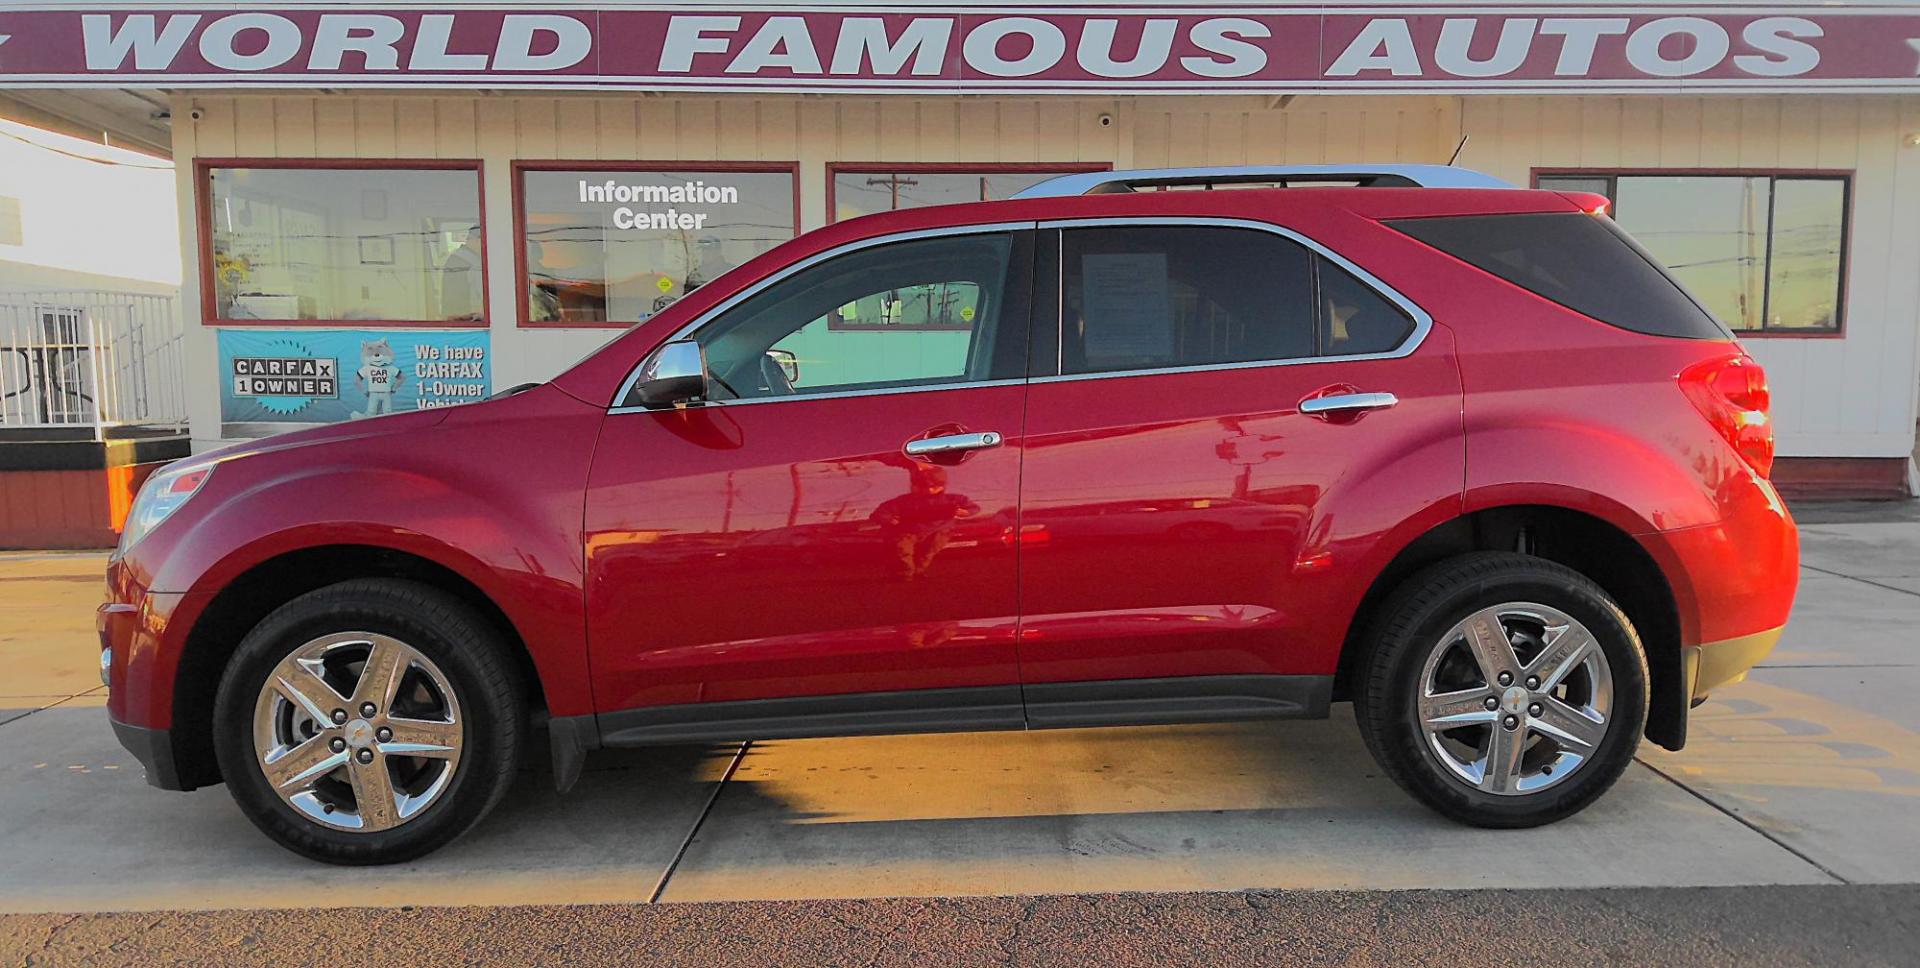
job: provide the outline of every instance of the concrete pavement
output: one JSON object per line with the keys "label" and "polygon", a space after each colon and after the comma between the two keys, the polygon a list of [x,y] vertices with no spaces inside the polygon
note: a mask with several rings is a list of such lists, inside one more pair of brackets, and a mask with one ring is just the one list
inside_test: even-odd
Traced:
{"label": "concrete pavement", "polygon": [[1303,888],[1574,888],[1920,882],[1920,634],[1920,518],[1910,506],[1802,511],[1808,568],[1795,619],[1781,648],[1756,675],[1697,710],[1693,744],[1680,755],[1648,749],[1611,794],[1582,815],[1542,830],[1497,833],[1455,826],[1424,811],[1376,773],[1343,707],[1327,722],[791,741],[752,744],[722,784],[737,747],[599,753],[571,795],[555,797],[542,768],[525,773],[505,806],[462,842],[417,863],[374,871],[316,866],[275,848],[242,819],[222,788],[175,795],[146,787],[136,764],[114,744],[99,704],[90,607],[99,598],[101,557],[0,555],[0,710],[0,788],[0,912],[522,904]]}

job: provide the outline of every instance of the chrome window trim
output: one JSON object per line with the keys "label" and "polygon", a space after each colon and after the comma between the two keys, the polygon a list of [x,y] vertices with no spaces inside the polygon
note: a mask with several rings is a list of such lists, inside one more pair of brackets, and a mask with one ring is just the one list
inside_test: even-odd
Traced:
{"label": "chrome window trim", "polygon": [[[1055,373],[1050,376],[1058,377],[1064,370],[1064,233],[1056,231],[1052,233],[1055,242],[1053,263],[1054,277],[1051,283],[1054,299],[1053,309],[1054,313],[1056,357],[1055,362]],[[1031,318],[1029,324],[1031,334],[1032,324]],[[1030,371],[1029,378],[1034,377]]]}
{"label": "chrome window trim", "polygon": [[[687,338],[722,314],[759,292],[799,272],[832,258],[875,246],[921,239],[1035,230],[1039,224],[1033,221],[1015,221],[914,230],[852,241],[815,254],[765,277],[707,310],[663,340],[636,362],[615,396],[608,413],[655,412],[667,409],[620,405],[628,398],[646,361],[660,345]],[[700,405],[738,405],[874,395],[1025,383],[1025,379],[1014,379],[823,393],[724,401],[702,401]]]}
{"label": "chrome window trim", "polygon": [[[1046,383],[1330,363],[1405,358],[1418,350],[1433,327],[1432,317],[1417,304],[1367,270],[1315,240],[1296,231],[1265,221],[1218,217],[1151,217],[1078,218],[1040,221],[1040,230],[1141,225],[1188,227],[1199,226],[1252,229],[1278,235],[1302,245],[1335,263],[1370,289],[1407,313],[1414,321],[1414,330],[1394,349],[1386,352],[1207,364],[1069,374],[1060,373],[1030,378],[1031,383]],[[1063,311],[1055,311],[1056,334],[1063,340]],[[1063,305],[1065,264],[1059,266],[1061,279],[1057,287]]]}
{"label": "chrome window trim", "polygon": [[[901,387],[889,387],[786,396],[704,401],[687,405],[685,409],[696,409],[708,407],[734,407],[821,400],[922,393],[926,392],[1022,385],[1030,381],[1023,378],[916,385]],[[650,407],[636,405],[610,408],[608,414],[669,412],[676,407]]]}

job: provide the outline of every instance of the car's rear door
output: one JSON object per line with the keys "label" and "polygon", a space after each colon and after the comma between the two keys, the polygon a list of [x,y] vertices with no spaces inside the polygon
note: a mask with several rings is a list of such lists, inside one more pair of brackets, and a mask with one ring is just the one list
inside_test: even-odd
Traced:
{"label": "car's rear door", "polygon": [[1372,541],[1405,522],[1457,505],[1462,474],[1461,393],[1448,336],[1412,305],[1354,265],[1302,237],[1260,224],[1188,219],[1063,223],[1042,239],[1044,287],[1057,278],[1060,327],[1036,320],[1034,379],[1029,395],[1022,485],[1021,654],[1029,720],[1034,724],[1311,713],[1324,703],[1348,616],[1371,576]]}
{"label": "car's rear door", "polygon": [[714,376],[709,400],[673,409],[616,406],[603,425],[586,498],[588,617],[596,700],[609,741],[704,722],[755,721],[754,736],[920,724],[925,728],[1019,724],[1020,711],[1014,638],[1017,613],[1015,521],[1024,405],[1032,231],[992,226],[861,246],[819,259],[721,306],[692,329]]}

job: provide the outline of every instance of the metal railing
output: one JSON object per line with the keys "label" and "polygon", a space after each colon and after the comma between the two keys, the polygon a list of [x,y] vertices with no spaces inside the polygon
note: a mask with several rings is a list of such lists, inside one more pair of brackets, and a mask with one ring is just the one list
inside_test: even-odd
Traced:
{"label": "metal railing", "polygon": [[0,428],[90,428],[95,440],[105,439],[111,428],[139,425],[157,429],[185,427],[186,417],[183,326],[175,296],[99,290],[0,291]]}

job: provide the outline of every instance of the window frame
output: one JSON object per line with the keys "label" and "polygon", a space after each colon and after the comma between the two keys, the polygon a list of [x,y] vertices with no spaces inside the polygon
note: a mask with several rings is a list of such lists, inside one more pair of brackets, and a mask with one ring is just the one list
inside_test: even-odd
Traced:
{"label": "window frame", "polygon": [[[1617,217],[1618,180],[1623,177],[1691,177],[1764,178],[1769,180],[1768,219],[1763,277],[1766,287],[1763,293],[1762,329],[1740,329],[1722,320],[1737,339],[1838,339],[1846,336],[1848,318],[1854,206],[1854,181],[1856,173],[1854,169],[1701,167],[1666,168],[1643,167],[1534,167],[1530,173],[1530,187],[1540,189],[1541,178],[1574,177],[1604,179],[1607,190],[1603,193],[1609,202],[1609,217]],[[1775,199],[1772,185],[1779,180],[1839,181],[1842,193],[1841,225],[1835,321],[1831,328],[1765,327],[1765,309],[1771,299],[1771,269],[1774,246],[1773,222]]]}
{"label": "window frame", "polygon": [[[198,248],[201,320],[202,326],[248,328],[394,328],[488,329],[492,321],[488,272],[491,238],[486,211],[486,182],[484,161],[478,158],[449,159],[330,157],[313,158],[259,157],[216,157],[194,159],[196,222]],[[481,228],[481,312],[479,320],[329,319],[264,320],[223,318],[216,314],[217,299],[214,276],[211,173],[218,169],[468,171],[474,174],[477,223]]]}
{"label": "window frame", "polygon": [[841,174],[882,173],[960,175],[985,175],[1042,174],[1061,175],[1113,171],[1112,162],[1038,162],[1032,163],[968,162],[831,162],[825,165],[826,224],[837,223],[836,179]]}
{"label": "window frame", "polygon": [[[633,363],[608,408],[609,415],[662,412],[657,408],[627,403],[648,362],[666,344],[695,337],[700,330],[759,293],[823,263],[870,248],[925,239],[980,235],[1033,232],[1041,226],[1032,220],[1011,221],[900,231],[851,241],[822,250],[790,264],[729,295],[650,347]],[[858,397],[883,396],[1027,384],[1030,377],[1019,377],[767,397],[721,400],[698,400],[691,407],[729,407],[789,403]],[[1038,285],[1039,279],[1029,279],[1028,306],[1024,322],[1030,348],[1037,315],[1043,311],[1031,290]],[[1019,329],[1019,324],[997,319],[998,327]],[[1036,248],[1045,242],[1035,239]]]}
{"label": "window frame", "polygon": [[[1030,358],[1029,383],[1091,380],[1403,358],[1418,351],[1433,328],[1433,318],[1422,307],[1371,272],[1307,235],[1272,222],[1224,217],[1117,216],[1109,218],[1082,218],[1039,221],[1041,233],[1053,232],[1051,243],[1043,236],[1038,246],[1044,254],[1050,245],[1051,279],[1034,283],[1037,293],[1043,284],[1050,287],[1051,305],[1035,305],[1031,346],[1038,346],[1041,339],[1050,335],[1055,351],[1048,366],[1036,365],[1047,361]],[[1376,353],[1346,354],[1079,373],[1063,373],[1065,269],[1063,258],[1064,232],[1071,229],[1118,227],[1122,226],[1199,227],[1261,230],[1292,241],[1341,268],[1362,285],[1406,314],[1414,322],[1411,330],[1393,349]],[[1316,308],[1314,340],[1317,354],[1319,347],[1319,322]],[[1318,293],[1318,262],[1313,263],[1315,297]]]}
{"label": "window frame", "polygon": [[514,257],[515,315],[516,328],[536,330],[625,330],[637,325],[632,321],[609,320],[596,322],[531,322],[527,286],[526,209],[525,172],[593,171],[633,173],[709,172],[730,173],[784,174],[791,179],[794,238],[803,234],[802,217],[801,164],[797,161],[691,161],[566,159],[521,159],[511,162],[510,170]]}

